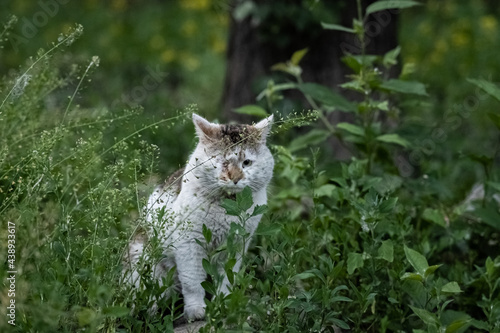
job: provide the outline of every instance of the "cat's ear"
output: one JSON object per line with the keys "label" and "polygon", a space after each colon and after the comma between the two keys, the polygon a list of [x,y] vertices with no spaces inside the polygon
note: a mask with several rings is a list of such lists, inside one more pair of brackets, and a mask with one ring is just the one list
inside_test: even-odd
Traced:
{"label": "cat's ear", "polygon": [[205,139],[211,140],[215,138],[217,134],[219,129],[219,125],[211,123],[204,118],[194,113],[193,112],[192,119],[193,117],[193,122],[195,126],[196,133],[200,140]]}
{"label": "cat's ear", "polygon": [[254,127],[260,131],[261,139],[261,141],[264,145],[266,142],[266,140],[270,132],[271,127],[273,122],[273,115],[270,115],[270,116],[262,120],[254,125]]}

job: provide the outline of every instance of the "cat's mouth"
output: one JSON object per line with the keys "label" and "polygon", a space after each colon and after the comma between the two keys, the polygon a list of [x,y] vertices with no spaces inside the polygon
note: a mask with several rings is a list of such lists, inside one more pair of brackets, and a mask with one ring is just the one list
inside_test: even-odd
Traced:
{"label": "cat's mouth", "polygon": [[224,187],[222,190],[222,197],[228,199],[235,200],[236,196],[236,194],[241,192],[242,190],[242,188],[236,187]]}
{"label": "cat's mouth", "polygon": [[230,193],[226,192],[222,195],[222,199],[229,199],[235,201],[236,199],[236,193]]}

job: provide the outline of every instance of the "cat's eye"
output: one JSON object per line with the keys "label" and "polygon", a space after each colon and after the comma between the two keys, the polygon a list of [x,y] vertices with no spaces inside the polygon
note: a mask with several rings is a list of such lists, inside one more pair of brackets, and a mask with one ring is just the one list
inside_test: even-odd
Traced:
{"label": "cat's eye", "polygon": [[252,161],[247,159],[248,160],[244,160],[243,163],[243,167],[250,167],[248,166],[252,165]]}

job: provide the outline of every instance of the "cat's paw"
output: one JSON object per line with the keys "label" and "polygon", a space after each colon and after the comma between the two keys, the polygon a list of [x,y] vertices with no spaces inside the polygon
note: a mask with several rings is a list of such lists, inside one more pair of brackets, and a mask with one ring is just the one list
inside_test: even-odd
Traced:
{"label": "cat's paw", "polygon": [[192,305],[185,305],[184,310],[184,315],[186,319],[190,321],[203,319],[205,316],[205,304],[202,305],[196,304]]}

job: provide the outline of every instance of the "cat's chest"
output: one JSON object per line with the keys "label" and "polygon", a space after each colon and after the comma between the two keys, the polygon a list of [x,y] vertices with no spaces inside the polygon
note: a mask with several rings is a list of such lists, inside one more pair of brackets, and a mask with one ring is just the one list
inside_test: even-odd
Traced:
{"label": "cat's chest", "polygon": [[227,234],[230,228],[231,224],[237,222],[237,217],[227,215],[224,209],[220,205],[219,203],[213,203],[202,209],[200,209],[198,219],[198,227],[202,228],[203,224],[212,231],[213,238],[222,240]]}
{"label": "cat's chest", "polygon": [[177,211],[179,220],[178,223],[185,226],[189,226],[189,228],[194,233],[202,234],[203,226],[204,224],[212,233],[212,239],[218,243],[223,242],[230,228],[231,224],[238,221],[237,217],[227,215],[224,209],[220,206],[220,202],[215,201],[210,203],[205,201],[203,205],[197,205],[196,200],[192,200],[178,206],[178,211]]}

